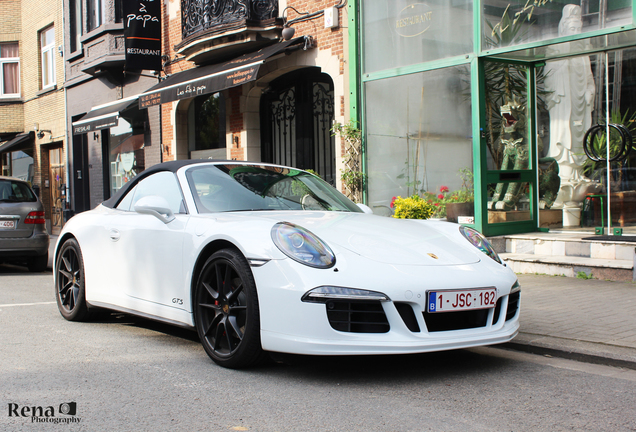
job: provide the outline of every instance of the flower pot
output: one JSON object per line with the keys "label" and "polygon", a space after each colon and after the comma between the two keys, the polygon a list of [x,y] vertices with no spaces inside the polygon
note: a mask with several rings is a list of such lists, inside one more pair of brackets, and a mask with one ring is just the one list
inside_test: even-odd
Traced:
{"label": "flower pot", "polygon": [[458,223],[458,216],[474,216],[474,202],[464,202],[460,203],[446,203],[446,216],[448,221]]}

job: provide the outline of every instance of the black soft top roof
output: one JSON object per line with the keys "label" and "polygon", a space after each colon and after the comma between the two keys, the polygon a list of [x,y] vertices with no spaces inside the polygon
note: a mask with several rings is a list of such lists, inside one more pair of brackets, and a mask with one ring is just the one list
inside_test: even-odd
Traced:
{"label": "black soft top roof", "polygon": [[204,159],[197,159],[193,160],[181,160],[166,162],[154,165],[134,177],[133,180],[127,183],[121,188],[110,198],[101,204],[110,208],[115,208],[123,196],[140,181],[152,174],[159,172],[166,171],[175,173],[184,166],[203,163],[225,163],[248,164],[250,162],[237,161]]}

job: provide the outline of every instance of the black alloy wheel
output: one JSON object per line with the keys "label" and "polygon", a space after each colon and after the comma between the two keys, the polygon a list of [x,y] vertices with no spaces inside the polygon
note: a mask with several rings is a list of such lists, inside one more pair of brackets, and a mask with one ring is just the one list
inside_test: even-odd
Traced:
{"label": "black alloy wheel", "polygon": [[257,293],[255,283],[248,263],[238,251],[231,249],[225,249],[216,252],[207,259],[199,275],[195,293],[195,322],[198,335],[207,354],[219,365],[230,368],[242,368],[256,365],[265,359],[265,355],[261,347],[259,313]]}
{"label": "black alloy wheel", "polygon": [[65,241],[59,251],[55,265],[55,279],[56,299],[60,313],[66,319],[70,321],[85,321],[89,316],[89,310],[85,300],[85,288],[83,259],[79,245],[75,239],[72,238]]}

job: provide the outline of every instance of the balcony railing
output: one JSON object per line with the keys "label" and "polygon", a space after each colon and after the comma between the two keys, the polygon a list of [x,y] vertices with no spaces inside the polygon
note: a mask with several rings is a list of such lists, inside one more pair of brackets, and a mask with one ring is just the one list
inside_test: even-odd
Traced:
{"label": "balcony railing", "polygon": [[263,21],[278,17],[278,0],[181,0],[182,20],[182,38],[184,39],[201,32],[205,32],[218,26],[221,31],[226,25],[249,21]]}

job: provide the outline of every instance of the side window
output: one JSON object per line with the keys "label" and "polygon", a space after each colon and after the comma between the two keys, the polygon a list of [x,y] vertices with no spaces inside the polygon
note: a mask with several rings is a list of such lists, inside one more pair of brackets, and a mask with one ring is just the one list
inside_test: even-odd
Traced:
{"label": "side window", "polygon": [[171,172],[159,172],[148,177],[142,180],[133,188],[132,188],[120,202],[117,208],[121,210],[134,211],[134,205],[143,197],[155,195],[163,197],[167,200],[171,210],[175,213],[186,213],[182,194],[175,175]]}

